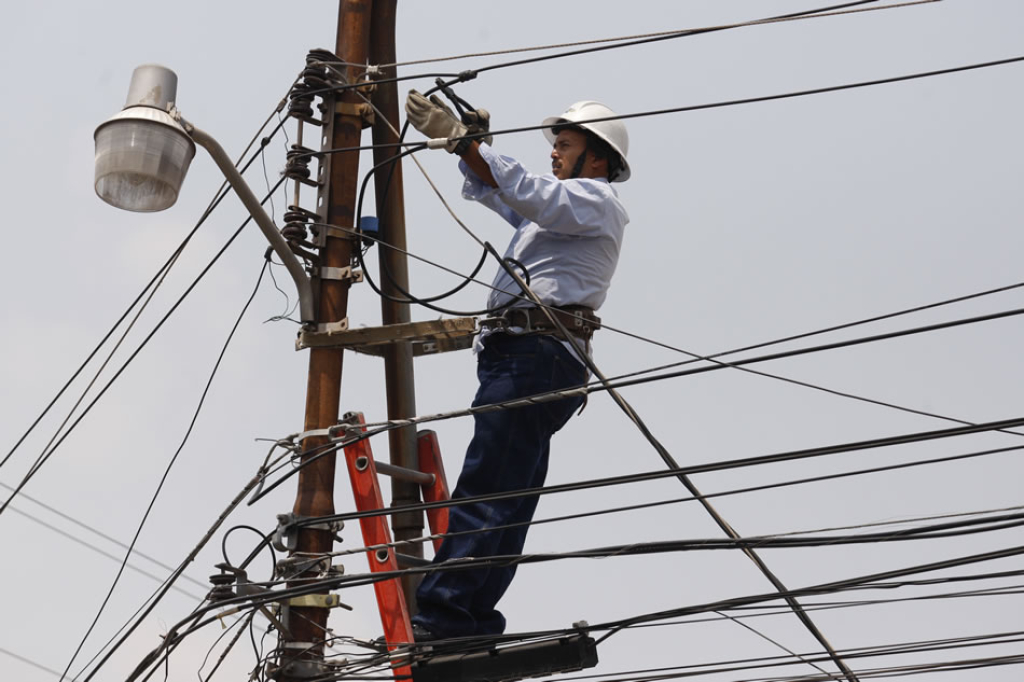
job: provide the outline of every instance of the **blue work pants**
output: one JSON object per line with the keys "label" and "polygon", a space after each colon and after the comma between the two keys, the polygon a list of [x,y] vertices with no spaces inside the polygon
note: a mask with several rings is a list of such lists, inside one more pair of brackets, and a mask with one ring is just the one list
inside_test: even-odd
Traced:
{"label": "blue work pants", "polygon": [[[456,499],[543,486],[547,471],[550,439],[583,403],[582,396],[474,415],[476,429],[452,498]],[[553,390],[579,386],[586,382],[587,370],[556,337],[545,335],[519,336],[495,333],[487,338],[478,358],[479,388],[473,406],[497,403]],[[438,570],[427,574],[417,593],[419,612],[412,620],[441,637],[483,636],[503,633],[506,619],[495,607],[514,577],[515,561],[502,565],[466,570]],[[510,528],[445,537],[434,564],[460,558],[520,555],[539,497],[531,496],[474,503],[450,508],[448,534],[521,524]]]}

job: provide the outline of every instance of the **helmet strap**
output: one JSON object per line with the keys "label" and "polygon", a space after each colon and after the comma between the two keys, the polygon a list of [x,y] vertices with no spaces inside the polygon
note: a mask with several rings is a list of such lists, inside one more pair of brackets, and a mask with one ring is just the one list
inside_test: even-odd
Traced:
{"label": "helmet strap", "polygon": [[588,148],[584,148],[577,159],[569,179],[574,179],[579,177],[583,169],[586,159]]}

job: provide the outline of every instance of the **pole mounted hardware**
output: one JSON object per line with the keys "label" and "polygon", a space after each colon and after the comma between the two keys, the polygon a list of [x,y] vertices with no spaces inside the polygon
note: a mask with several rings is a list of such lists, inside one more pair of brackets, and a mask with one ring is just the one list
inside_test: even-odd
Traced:
{"label": "pole mounted hardware", "polygon": [[318,328],[316,332],[309,329],[301,331],[296,341],[296,350],[311,348],[341,348],[376,356],[383,356],[389,346],[401,343],[410,343],[414,357],[470,348],[477,330],[476,318],[467,317],[389,324],[376,327],[362,327],[351,329],[343,329],[326,333]]}
{"label": "pole mounted hardware", "polygon": [[297,525],[309,518],[293,513],[277,514],[278,526],[274,532],[272,543],[275,548],[283,552],[290,552],[296,550],[298,546],[298,532],[300,528],[328,531],[335,535],[335,541],[342,542],[341,538],[337,535],[344,527],[344,522],[336,520],[325,522]]}
{"label": "pole mounted hardware", "polygon": [[177,75],[165,67],[151,64],[138,67],[133,74],[126,103],[121,112],[98,126],[95,132],[95,191],[100,198],[115,207],[138,212],[164,211],[175,203],[198,144],[207,150],[291,275],[298,293],[301,322],[305,325],[315,322],[314,300],[309,277],[276,226],[223,149],[213,137],[182,118],[175,102]]}
{"label": "pole mounted hardware", "polygon": [[339,607],[347,610],[352,611],[353,607],[342,602],[337,594],[311,594],[290,598],[285,602],[285,606],[296,607],[329,608],[335,608]]}

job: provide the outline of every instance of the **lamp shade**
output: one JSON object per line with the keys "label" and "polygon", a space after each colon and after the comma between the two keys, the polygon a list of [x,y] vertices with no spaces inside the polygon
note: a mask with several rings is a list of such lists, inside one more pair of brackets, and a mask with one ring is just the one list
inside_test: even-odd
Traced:
{"label": "lamp shade", "polygon": [[124,110],[98,127],[95,133],[95,188],[97,195],[107,203],[129,211],[147,212],[165,210],[176,202],[180,188],[195,152],[195,144],[180,125],[167,113],[151,107],[135,106]]}

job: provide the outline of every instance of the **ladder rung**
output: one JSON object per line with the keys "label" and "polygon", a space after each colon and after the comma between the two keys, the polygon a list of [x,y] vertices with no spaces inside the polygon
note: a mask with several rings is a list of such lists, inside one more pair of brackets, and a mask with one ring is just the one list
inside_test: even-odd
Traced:
{"label": "ladder rung", "polygon": [[433,561],[420,557],[413,556],[396,552],[395,555],[400,568],[421,567],[430,565]]}
{"label": "ladder rung", "polygon": [[402,467],[379,461],[375,461],[375,466],[378,473],[389,476],[395,479],[409,482],[424,486],[429,486],[433,485],[435,480],[434,475]]}

